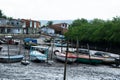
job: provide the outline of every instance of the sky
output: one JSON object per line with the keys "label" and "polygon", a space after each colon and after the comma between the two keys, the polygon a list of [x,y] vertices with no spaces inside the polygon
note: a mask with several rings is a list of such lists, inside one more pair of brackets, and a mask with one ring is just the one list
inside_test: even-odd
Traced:
{"label": "sky", "polygon": [[96,18],[102,19],[106,20],[114,18],[112,17],[120,16],[120,0],[0,0],[0,8],[5,15],[11,17],[12,17],[16,19],[18,18],[23,19],[23,18],[25,19],[42,20],[68,20],[68,19],[72,20],[80,18],[84,18],[88,20],[90,20]]}

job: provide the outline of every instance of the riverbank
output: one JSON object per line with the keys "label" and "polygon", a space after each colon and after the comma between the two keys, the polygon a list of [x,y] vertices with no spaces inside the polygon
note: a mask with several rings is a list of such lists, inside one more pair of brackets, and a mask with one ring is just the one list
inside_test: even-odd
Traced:
{"label": "riverbank", "polygon": [[[21,64],[21,62],[15,63],[0,63],[0,80],[63,80],[64,72],[64,63],[59,62],[53,58],[51,64],[46,62],[31,62],[30,60],[30,64],[26,66]],[[79,63],[73,63],[71,64],[67,64],[66,76],[66,80],[120,80],[120,68],[114,68],[112,67],[113,66],[100,64],[96,65],[85,64]],[[12,48],[18,47],[16,46],[11,45],[11,49]],[[8,48],[7,47],[6,48],[4,44],[4,49]],[[55,48],[53,49],[57,49],[59,48]],[[22,54],[24,54],[23,52]]]}
{"label": "riverbank", "polygon": [[[61,63],[54,61],[51,65],[46,63],[37,63],[31,62],[30,65],[27,66],[21,65],[20,61],[19,63],[11,63],[7,64],[3,63],[0,63],[0,80],[63,80],[64,69],[64,65],[65,64]],[[96,65],[80,64],[72,63],[74,64],[67,64],[67,67],[66,80],[120,80],[120,69],[118,68],[111,68],[110,66],[104,65]]]}
{"label": "riverbank", "polygon": [[[52,64],[45,62],[30,62],[30,64],[26,66],[21,64],[21,62],[15,63],[0,63],[0,80],[63,80],[64,70],[64,63],[59,62],[54,59],[54,56],[51,63]],[[73,63],[71,64],[67,64],[66,79],[67,80],[120,80],[120,68],[113,68],[112,66],[100,64],[96,65],[85,64],[79,63]],[[19,50],[20,50],[19,45],[9,45],[10,49],[16,48],[14,49]],[[20,54],[24,54],[24,52],[28,52],[29,51],[23,48],[25,47],[21,46],[22,53]],[[4,47],[3,50],[3,51],[7,49],[7,46],[5,45],[0,45]],[[60,48],[57,47],[54,47],[53,50],[59,49],[58,50],[62,48],[58,47]],[[51,50],[52,50],[52,48],[48,48]],[[63,50],[66,50],[64,47]],[[71,50],[74,48],[70,48]],[[50,60],[50,55],[49,58]]]}

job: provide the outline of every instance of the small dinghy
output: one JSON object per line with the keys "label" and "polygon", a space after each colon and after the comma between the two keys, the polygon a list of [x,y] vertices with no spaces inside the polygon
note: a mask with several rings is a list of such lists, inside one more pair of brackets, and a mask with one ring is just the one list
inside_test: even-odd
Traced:
{"label": "small dinghy", "polygon": [[25,65],[29,65],[30,63],[30,62],[26,60],[22,60],[21,63],[21,64]]}

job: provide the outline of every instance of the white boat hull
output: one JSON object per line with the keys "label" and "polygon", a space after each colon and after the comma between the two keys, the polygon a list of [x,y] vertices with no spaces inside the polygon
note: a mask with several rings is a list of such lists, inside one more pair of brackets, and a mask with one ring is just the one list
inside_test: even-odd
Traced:
{"label": "white boat hull", "polygon": [[[64,62],[65,62],[65,57],[63,56],[56,56],[56,59],[61,61]],[[76,58],[67,58],[67,62],[75,62],[76,60]]]}
{"label": "white boat hull", "polygon": [[[60,61],[65,62],[66,56],[66,54],[59,52],[55,52],[55,58]],[[68,63],[75,62],[77,58],[76,57],[76,56],[70,53],[67,54],[69,55],[70,54],[72,55],[68,57],[67,55],[67,61]]]}

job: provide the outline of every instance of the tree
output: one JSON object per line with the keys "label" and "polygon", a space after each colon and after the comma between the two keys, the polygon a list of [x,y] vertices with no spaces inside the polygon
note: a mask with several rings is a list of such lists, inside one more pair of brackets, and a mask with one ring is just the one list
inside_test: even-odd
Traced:
{"label": "tree", "polygon": [[11,19],[12,19],[12,17],[8,17],[2,13],[2,10],[0,10],[0,18]]}
{"label": "tree", "polygon": [[86,19],[82,18],[81,19],[77,19],[72,22],[71,26],[80,26],[84,24],[87,24],[88,22]]}
{"label": "tree", "polygon": [[47,24],[47,26],[51,26],[53,23],[53,21],[48,21]]}
{"label": "tree", "polygon": [[0,11],[0,18],[2,18],[3,14],[1,10]]}

